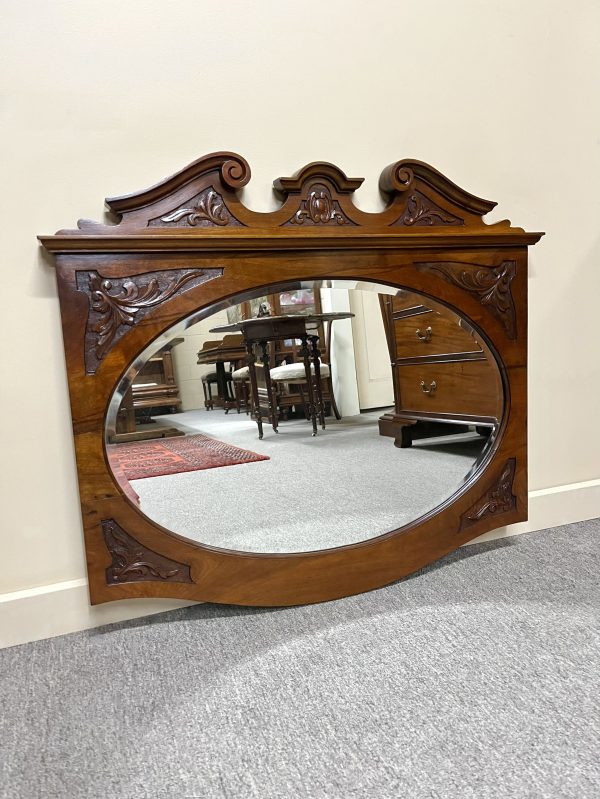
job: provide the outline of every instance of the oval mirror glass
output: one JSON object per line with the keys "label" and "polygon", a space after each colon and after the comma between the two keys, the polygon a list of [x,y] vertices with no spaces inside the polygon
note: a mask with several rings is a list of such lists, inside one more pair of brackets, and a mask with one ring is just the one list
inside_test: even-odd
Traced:
{"label": "oval mirror glass", "polygon": [[110,402],[106,433],[106,453],[115,479],[134,505],[154,522],[180,535],[211,547],[257,553],[295,553],[340,547],[379,536],[415,521],[442,505],[473,477],[491,451],[504,409],[502,380],[496,359],[482,336],[450,308],[415,292],[366,282],[333,281],[287,283],[240,296],[183,320],[160,337],[132,364]]}

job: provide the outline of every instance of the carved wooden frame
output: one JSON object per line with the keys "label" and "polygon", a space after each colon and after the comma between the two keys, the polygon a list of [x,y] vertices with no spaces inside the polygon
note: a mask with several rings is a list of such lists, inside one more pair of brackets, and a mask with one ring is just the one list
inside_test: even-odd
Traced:
{"label": "carved wooden frame", "polygon": [[[80,220],[78,228],[39,238],[55,256],[72,413],[91,600],[93,604],[132,597],[170,597],[236,604],[273,606],[317,602],[365,591],[391,582],[422,567],[488,530],[527,519],[526,410],[527,246],[536,243],[542,234],[525,232],[506,221],[487,226],[481,218],[496,205],[469,194],[427,164],[412,160],[397,161],[382,172],[379,188],[389,199],[383,212],[368,213],[356,208],[351,197],[363,179],[349,178],[332,163],[311,163],[292,177],[275,180],[274,187],[283,203],[272,213],[257,213],[244,206],[237,193],[251,178],[247,161],[233,153],[216,153],[200,159],[178,173],[145,191],[107,200],[108,208],[121,219],[115,226]],[[489,457],[454,496],[419,520],[377,538],[331,550],[290,554],[258,554],[235,552],[198,544],[152,522],[127,499],[108,467],[104,441],[104,425],[110,398],[132,362],[160,334],[192,313],[246,291],[284,282],[323,278],[368,280],[407,288],[442,300],[483,334],[497,356],[505,388],[505,414]]]}

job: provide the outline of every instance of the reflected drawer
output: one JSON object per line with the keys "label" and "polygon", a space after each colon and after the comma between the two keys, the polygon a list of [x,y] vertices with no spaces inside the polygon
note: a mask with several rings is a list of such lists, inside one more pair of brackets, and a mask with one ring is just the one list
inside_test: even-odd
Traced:
{"label": "reflected drawer", "polygon": [[486,360],[471,361],[443,362],[414,365],[395,366],[400,394],[400,406],[402,410],[410,411],[438,413],[449,413],[500,418],[503,404],[503,394],[500,377],[495,365]]}
{"label": "reflected drawer", "polygon": [[466,329],[459,324],[460,318],[454,314],[443,316],[435,311],[401,318],[394,321],[396,352],[396,358],[413,357],[451,353],[481,351],[481,347],[475,337]]}

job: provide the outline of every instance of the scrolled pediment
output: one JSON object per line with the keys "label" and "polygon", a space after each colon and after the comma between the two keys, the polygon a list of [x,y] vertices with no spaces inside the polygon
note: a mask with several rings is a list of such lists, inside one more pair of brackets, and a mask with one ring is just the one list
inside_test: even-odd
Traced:
{"label": "scrolled pediment", "polygon": [[482,218],[497,204],[478,197],[461,188],[432,166],[414,159],[403,159],[387,166],[380,175],[379,188],[387,198],[387,206],[380,212],[365,212],[354,203],[354,192],[363,184],[363,178],[350,176],[330,162],[311,162],[289,177],[278,177],[272,185],[282,203],[278,209],[265,213],[252,211],[240,200],[239,191],[250,181],[250,167],[244,158],[232,152],[218,152],[203,157],[171,176],[145,190],[105,200],[108,208],[119,217],[118,225],[80,220],[77,230],[60,231],[57,235],[39,237],[46,247],[54,251],[88,251],[119,250],[125,236],[128,246],[140,251],[230,249],[314,248],[317,238],[335,237],[343,247],[372,247],[375,241],[378,247],[402,249],[428,245],[437,248],[451,246],[458,240],[469,246],[499,244],[523,245],[535,243],[541,234],[527,233],[505,221],[487,225]]}

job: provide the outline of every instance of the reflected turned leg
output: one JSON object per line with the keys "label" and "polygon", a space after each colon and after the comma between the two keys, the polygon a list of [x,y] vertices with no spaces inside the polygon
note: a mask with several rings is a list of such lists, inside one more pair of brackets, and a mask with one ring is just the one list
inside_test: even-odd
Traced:
{"label": "reflected turned leg", "polygon": [[312,436],[317,436],[317,421],[314,392],[311,371],[310,352],[306,335],[301,338],[302,345],[301,346],[300,353],[303,359],[307,387],[309,412],[313,430]]}
{"label": "reflected turned leg", "polygon": [[273,387],[270,375],[270,362],[268,352],[268,345],[267,341],[261,341],[260,343],[262,354],[262,358],[261,358],[264,368],[264,378],[266,387],[271,424],[275,433],[278,433],[278,425],[276,404],[274,400]]}
{"label": "reflected turned leg", "polygon": [[325,429],[325,418],[323,397],[320,367],[320,355],[321,353],[318,347],[318,336],[310,336],[311,351],[314,370],[314,381],[317,410],[322,429]]}
{"label": "reflected turned leg", "polygon": [[249,369],[251,404],[257,425],[259,434],[259,439],[263,439],[263,430],[262,421],[258,391],[258,387],[255,366],[255,359],[251,342],[246,342],[247,355],[246,360]]}

